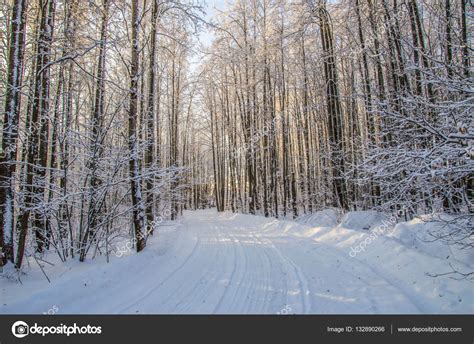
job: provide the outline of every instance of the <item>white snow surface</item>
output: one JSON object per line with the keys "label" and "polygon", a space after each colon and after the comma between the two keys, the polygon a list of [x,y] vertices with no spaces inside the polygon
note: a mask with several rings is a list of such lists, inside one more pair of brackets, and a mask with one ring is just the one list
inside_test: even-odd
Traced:
{"label": "white snow surface", "polygon": [[112,256],[109,264],[101,257],[81,263],[72,259],[62,264],[52,253],[44,258],[54,265],[40,262],[52,283],[48,283],[35,261],[30,257],[21,276],[22,284],[0,277],[0,313],[7,314],[170,314],[305,314],[343,314],[474,313],[474,290],[472,281],[453,279],[451,275],[436,277],[432,275],[451,271],[450,264],[460,271],[474,271],[474,255],[437,242],[427,242],[422,235],[432,225],[417,220],[399,223],[395,227],[380,234],[364,247],[363,251],[350,255],[351,248],[365,241],[373,228],[380,224],[385,216],[372,212],[353,212],[342,216],[332,209],[299,218],[299,222],[230,213],[217,213],[214,209],[188,212],[173,226],[163,226],[149,239],[145,250],[137,254],[130,252],[120,257]]}

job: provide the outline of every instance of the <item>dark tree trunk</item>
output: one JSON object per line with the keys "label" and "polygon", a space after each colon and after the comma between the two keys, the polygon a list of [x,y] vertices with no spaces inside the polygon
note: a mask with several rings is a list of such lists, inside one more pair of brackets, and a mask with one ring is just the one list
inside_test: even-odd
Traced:
{"label": "dark tree trunk", "polygon": [[0,266],[3,266],[8,261],[14,262],[13,240],[14,234],[14,186],[12,178],[15,171],[16,164],[18,128],[20,109],[20,105],[24,55],[25,31],[27,8],[27,0],[15,0],[12,10],[11,18],[8,55],[7,78],[7,84],[5,98],[5,109],[3,121],[2,142],[2,153],[0,156],[0,205],[3,209],[0,209]]}
{"label": "dark tree trunk", "polygon": [[138,0],[132,0],[132,38],[130,80],[128,124],[128,140],[130,157],[129,158],[129,173],[131,188],[133,226],[135,235],[137,253],[145,249],[146,241],[145,233],[143,233],[144,221],[144,213],[141,190],[140,181],[138,156],[137,115],[138,90],[139,68],[138,62],[139,46],[138,30],[139,30]]}
{"label": "dark tree trunk", "polygon": [[[153,127],[154,128],[155,117],[154,119],[155,100],[156,68],[156,37],[157,33],[158,11],[159,5],[157,0],[153,0],[152,15],[152,27],[150,35],[150,64],[148,78],[148,95],[146,115],[146,141],[145,164],[145,169],[151,169],[153,165],[153,148],[155,140]],[[146,215],[148,226],[150,226],[150,234],[153,234],[153,223],[154,219],[153,215],[154,201],[154,177],[149,170],[146,179]]]}
{"label": "dark tree trunk", "polygon": [[325,2],[322,2],[316,13],[319,17],[321,30],[321,38],[323,47],[324,65],[324,72],[326,84],[327,102],[328,124],[329,138],[332,162],[333,193],[335,198],[334,206],[342,207],[344,209],[348,210],[349,206],[346,195],[345,167],[343,143],[343,139],[342,135],[343,131],[342,111],[339,94],[337,72],[333,44],[334,41],[331,28],[329,14],[325,7]]}

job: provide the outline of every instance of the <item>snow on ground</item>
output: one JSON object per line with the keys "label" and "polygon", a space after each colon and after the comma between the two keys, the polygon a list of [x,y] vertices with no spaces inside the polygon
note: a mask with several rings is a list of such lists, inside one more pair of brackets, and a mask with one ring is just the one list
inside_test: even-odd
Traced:
{"label": "snow on ground", "polygon": [[[53,266],[42,263],[51,283],[47,282],[35,261],[30,258],[25,275],[21,276],[22,285],[0,278],[0,313],[114,314],[121,313],[141,314],[162,313],[221,313],[258,314],[343,313],[349,314],[368,313],[474,313],[473,283],[467,280],[458,281],[446,276],[433,278],[428,275],[450,271],[450,263],[461,271],[473,271],[474,256],[445,246],[441,243],[428,243],[416,233],[425,233],[427,225],[418,221],[390,225],[390,218],[374,212],[353,212],[343,216],[330,209],[297,219],[300,223],[249,215],[218,213],[214,210],[187,212],[176,225],[160,227],[158,233],[148,241],[147,248],[139,254],[127,251],[124,245],[108,264],[101,258],[80,263],[73,261],[63,263],[55,261]],[[372,234],[384,223],[389,225],[376,237]],[[54,257],[50,255],[46,259],[51,262]]]}

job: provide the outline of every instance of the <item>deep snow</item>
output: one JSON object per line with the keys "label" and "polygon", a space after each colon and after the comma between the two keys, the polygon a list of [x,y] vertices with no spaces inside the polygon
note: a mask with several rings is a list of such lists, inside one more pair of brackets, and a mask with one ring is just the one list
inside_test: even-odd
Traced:
{"label": "deep snow", "polygon": [[54,262],[54,266],[42,263],[51,283],[47,282],[36,262],[30,258],[21,279],[22,285],[0,277],[0,313],[46,313],[53,314],[180,313],[267,313],[271,314],[330,313],[474,313],[473,283],[468,280],[454,280],[452,276],[430,277],[429,275],[451,271],[450,264],[461,271],[474,271],[474,255],[437,242],[429,244],[424,237],[429,225],[417,220],[386,227],[368,242],[367,238],[389,219],[376,212],[354,212],[341,216],[336,210],[328,210],[300,218],[297,222],[208,210],[188,212],[173,226],[162,226],[139,255],[127,250],[124,242],[109,264],[101,257],[81,263],[70,261],[61,264],[52,254],[44,259]]}

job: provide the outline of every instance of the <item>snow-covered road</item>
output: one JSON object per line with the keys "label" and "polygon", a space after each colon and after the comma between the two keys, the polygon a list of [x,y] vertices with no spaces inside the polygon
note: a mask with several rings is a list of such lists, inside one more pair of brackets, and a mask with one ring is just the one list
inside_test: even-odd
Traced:
{"label": "snow-covered road", "polygon": [[[351,258],[348,250],[304,235],[311,227],[291,221],[283,221],[255,216],[226,213],[219,214],[214,210],[187,212],[176,226],[162,226],[154,237],[149,240],[146,250],[138,254],[131,252],[122,257],[113,257],[109,264],[97,259],[82,264],[72,261],[52,267],[45,265],[46,272],[52,280],[51,284],[47,283],[38,270],[33,268],[23,279],[23,286],[0,279],[0,313],[135,313],[244,313],[292,314],[311,313],[411,313],[450,312],[459,306],[462,313],[472,308],[472,298],[464,285],[459,284],[464,306],[457,299],[456,290],[450,290],[438,280],[429,277],[422,271],[412,274],[412,270],[401,271],[398,275],[390,272],[390,254],[397,254],[382,247],[382,241],[372,244],[373,260]],[[380,250],[385,251],[388,257],[384,260],[376,261]],[[438,300],[450,301],[446,306],[437,304]],[[338,228],[327,230],[339,237]],[[440,290],[449,297],[441,300]],[[416,259],[421,263],[423,256],[417,253]],[[404,248],[407,257],[412,253]],[[431,256],[427,261],[436,263]]]}
{"label": "snow-covered road", "polygon": [[366,313],[391,312],[409,313],[422,311],[409,296],[365,265],[350,257],[347,253],[316,242],[272,231],[276,221],[263,221],[257,217],[228,214],[217,215],[214,211],[201,211],[187,214],[177,232],[172,251],[166,255],[167,264],[157,264],[155,279],[145,278],[147,284],[140,295],[129,300],[125,307],[113,311],[129,313],[152,313],[156,312],[171,313],[314,313],[362,312]]}

